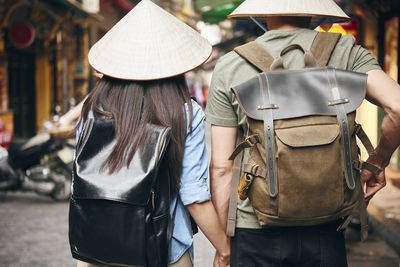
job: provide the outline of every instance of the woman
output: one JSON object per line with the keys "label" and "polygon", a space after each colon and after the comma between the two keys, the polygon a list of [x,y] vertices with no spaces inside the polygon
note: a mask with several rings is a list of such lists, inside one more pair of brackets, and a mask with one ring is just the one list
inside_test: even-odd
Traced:
{"label": "woman", "polygon": [[[103,165],[111,173],[128,165],[140,143],[149,133],[145,126],[150,123],[171,127],[171,139],[167,153],[170,173],[172,194],[170,204],[171,217],[174,217],[172,236],[170,244],[170,266],[177,267],[193,266],[193,240],[189,212],[220,255],[216,266],[224,267],[229,265],[229,241],[220,224],[210,197],[206,183],[207,173],[207,157],[204,140],[204,115],[199,105],[191,100],[183,73],[196,68],[208,59],[212,50],[210,44],[189,27],[148,0],[143,0],[105,35],[99,42],[94,45],[89,53],[89,62],[93,68],[104,75],[90,94],[84,104],[80,120],[80,126],[91,117],[110,116],[115,120],[116,142],[114,149]],[[78,267],[94,265],[78,261]],[[81,129],[77,133],[78,137]]]}

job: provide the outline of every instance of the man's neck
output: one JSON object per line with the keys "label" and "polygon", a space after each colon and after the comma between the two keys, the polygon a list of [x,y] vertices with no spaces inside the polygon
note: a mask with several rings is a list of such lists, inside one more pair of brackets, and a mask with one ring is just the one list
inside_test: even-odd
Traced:
{"label": "man's neck", "polygon": [[273,26],[268,26],[268,29],[271,30],[288,30],[286,31],[292,30],[296,30],[301,28],[299,27],[287,24],[285,25]]}
{"label": "man's neck", "polygon": [[269,30],[295,30],[303,28],[307,28],[310,23],[311,18],[309,17],[293,17],[278,16],[274,17],[267,17],[266,19],[267,25]]}

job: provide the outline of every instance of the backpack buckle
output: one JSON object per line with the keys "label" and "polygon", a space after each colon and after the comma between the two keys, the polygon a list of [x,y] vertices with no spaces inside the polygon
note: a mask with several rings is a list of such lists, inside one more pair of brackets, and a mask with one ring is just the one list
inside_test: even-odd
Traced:
{"label": "backpack buckle", "polygon": [[262,105],[257,106],[257,109],[260,110],[275,109],[279,109],[279,106],[276,104],[272,104],[265,106],[260,106]]}
{"label": "backpack buckle", "polygon": [[245,144],[246,143],[248,147],[253,147],[255,144],[260,143],[261,143],[260,137],[257,135],[250,135],[252,136],[248,136],[245,140]]}
{"label": "backpack buckle", "polygon": [[253,165],[251,168],[251,173],[255,175],[259,174],[258,173],[259,167],[258,165]]}
{"label": "backpack buckle", "polygon": [[328,106],[332,106],[344,104],[349,103],[349,99],[347,98],[343,98],[345,99],[336,99],[328,102]]}

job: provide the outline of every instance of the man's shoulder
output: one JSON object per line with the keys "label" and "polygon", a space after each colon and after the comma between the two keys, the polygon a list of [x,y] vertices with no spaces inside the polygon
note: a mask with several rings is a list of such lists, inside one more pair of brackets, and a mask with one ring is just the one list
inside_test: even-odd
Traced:
{"label": "man's shoulder", "polygon": [[236,64],[245,60],[240,56],[233,50],[220,57],[217,63],[217,66],[221,68],[222,67],[229,67],[233,65],[231,64]]}

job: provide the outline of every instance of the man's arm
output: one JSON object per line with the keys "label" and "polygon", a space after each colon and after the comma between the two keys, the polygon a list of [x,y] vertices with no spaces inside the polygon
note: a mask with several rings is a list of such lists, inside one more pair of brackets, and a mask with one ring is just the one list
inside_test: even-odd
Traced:
{"label": "man's arm", "polygon": [[[382,107],[384,114],[381,129],[381,136],[377,147],[376,147],[376,156],[370,156],[367,161],[368,162],[384,169],[388,166],[391,157],[393,153],[400,144],[400,86],[384,72],[381,70],[372,70],[367,72],[368,76],[367,85],[367,99],[374,104]],[[375,175],[367,171],[363,171],[361,175],[362,185],[366,184],[365,198],[367,202],[373,197],[375,193],[384,187],[386,183],[384,171],[379,175]]]}
{"label": "man's arm", "polygon": [[213,125],[211,127],[211,146],[210,177],[210,185],[212,200],[222,226],[226,230],[229,203],[231,187],[233,166],[233,161],[228,159],[234,150],[236,143],[237,127],[225,127]]}

